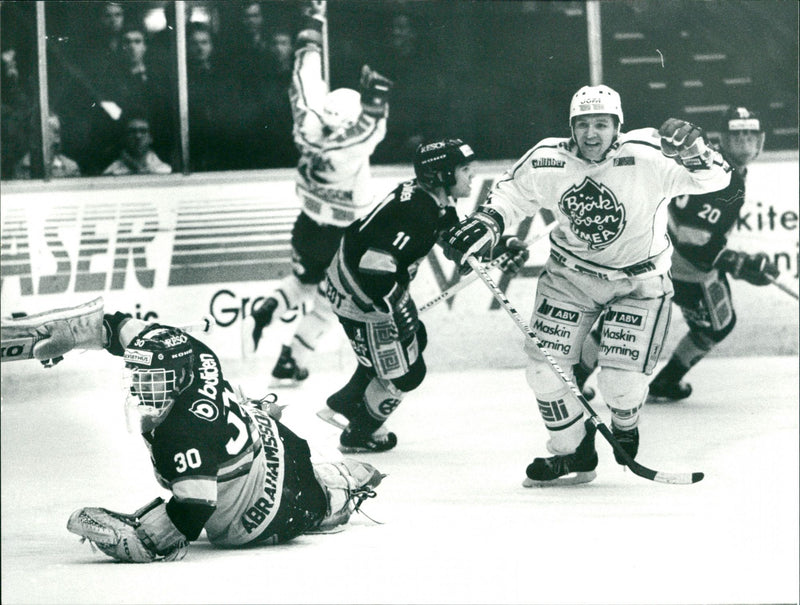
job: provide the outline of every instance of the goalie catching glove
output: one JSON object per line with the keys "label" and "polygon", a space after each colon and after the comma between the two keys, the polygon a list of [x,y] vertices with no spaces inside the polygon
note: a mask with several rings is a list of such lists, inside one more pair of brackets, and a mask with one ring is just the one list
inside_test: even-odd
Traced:
{"label": "goalie catching glove", "polygon": [[659,130],[661,149],[663,155],[672,159],[691,171],[707,169],[711,166],[714,153],[706,144],[703,131],[698,126],[676,118],[669,118],[662,125]]}
{"label": "goalie catching glove", "polygon": [[440,244],[446,257],[461,267],[469,256],[482,256],[489,253],[498,243],[504,228],[504,222],[501,214],[489,206],[481,206],[474,214],[464,220],[458,225],[444,232],[440,239]]}
{"label": "goalie catching glove", "polygon": [[138,563],[178,560],[184,557],[188,548],[188,540],[174,525],[167,514],[166,507],[162,498],[157,498],[131,515],[113,512],[103,508],[83,508],[75,511],[70,517],[66,528],[71,532],[77,534],[107,555],[121,562]]}
{"label": "goalie catching glove", "polygon": [[714,267],[729,274],[733,279],[741,279],[753,285],[759,286],[768,285],[778,277],[779,271],[775,264],[771,262],[767,254],[763,253],[752,254],[723,248],[714,263]]}

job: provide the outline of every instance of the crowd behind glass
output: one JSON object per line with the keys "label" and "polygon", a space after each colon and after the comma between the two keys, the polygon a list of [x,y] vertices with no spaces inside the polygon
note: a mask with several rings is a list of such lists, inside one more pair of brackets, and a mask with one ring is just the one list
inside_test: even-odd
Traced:
{"label": "crowd behind glass", "polygon": [[[299,24],[300,2],[273,1],[251,2],[210,1],[185,3],[185,79],[179,75],[174,2],[45,2],[48,117],[40,119],[36,69],[37,16],[34,2],[2,2],[2,179],[32,178],[32,154],[43,139],[49,146],[50,176],[58,177],[285,168],[296,164],[288,90],[292,69],[294,35]],[[542,137],[568,135],[565,113],[571,92],[589,81],[586,5],[582,2],[472,2],[361,0],[329,3],[331,87],[358,87],[359,68],[365,63],[394,80],[387,137],[373,156],[373,164],[408,163],[417,144],[423,139],[456,136],[473,141],[482,159],[516,158]],[[653,0],[607,3],[603,12],[605,74],[615,78],[612,36],[615,18],[630,30],[653,27]],[[757,61],[769,61],[771,73],[784,68],[788,101],[796,103],[796,40],[793,53],[776,63],[768,48],[750,54],[752,73],[764,73]],[[648,98],[626,98],[626,128],[650,125]],[[181,149],[179,91],[184,85],[188,96],[188,155]],[[669,19],[686,13],[686,0],[661,0],[656,9]],[[731,33],[720,16],[718,29],[706,18],[704,35],[730,41]],[[663,49],[680,43],[679,36],[662,36]],[[750,29],[771,29],[771,22],[752,23]],[[766,39],[757,30],[737,34]],[[606,83],[625,90],[625,81]],[[774,88],[781,78],[770,77],[769,85]],[[761,11],[767,16],[770,2],[764,2]]]}

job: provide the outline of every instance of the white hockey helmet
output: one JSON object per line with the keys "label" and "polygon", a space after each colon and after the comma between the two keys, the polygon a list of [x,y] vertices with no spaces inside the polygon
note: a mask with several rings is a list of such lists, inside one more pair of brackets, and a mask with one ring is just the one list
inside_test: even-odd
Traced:
{"label": "white hockey helmet", "polygon": [[352,126],[360,117],[362,110],[360,93],[355,90],[347,88],[339,88],[327,94],[324,101],[321,118],[325,126],[335,131]]}
{"label": "white hockey helmet", "polygon": [[569,122],[571,127],[573,118],[584,115],[595,114],[609,114],[618,117],[620,127],[624,122],[620,96],[616,91],[605,85],[600,85],[596,86],[585,86],[579,89],[573,96],[570,104],[569,117]]}

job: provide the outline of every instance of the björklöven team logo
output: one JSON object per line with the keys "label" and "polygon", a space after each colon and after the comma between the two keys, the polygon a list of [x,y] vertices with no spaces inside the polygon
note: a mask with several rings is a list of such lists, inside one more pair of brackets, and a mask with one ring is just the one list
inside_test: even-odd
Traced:
{"label": "bj\u00f6rkl\u00f6ven team logo", "polygon": [[569,218],[572,232],[583,241],[587,243],[590,249],[597,250],[605,248],[619,238],[626,224],[626,214],[625,207],[619,203],[611,190],[588,177],[578,186],[574,186],[565,192],[559,202],[559,210]]}

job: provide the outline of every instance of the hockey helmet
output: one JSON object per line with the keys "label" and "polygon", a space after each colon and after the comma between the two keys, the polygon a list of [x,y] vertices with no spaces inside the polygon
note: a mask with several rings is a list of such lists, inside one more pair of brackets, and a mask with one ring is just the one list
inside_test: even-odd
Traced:
{"label": "hockey helmet", "polygon": [[146,328],[130,342],[124,353],[126,371],[125,380],[129,407],[134,407],[141,417],[143,429],[151,430],[160,424],[169,412],[177,396],[189,386],[193,379],[194,352],[189,337],[180,329],[157,325],[151,325]]}
{"label": "hockey helmet", "polygon": [[475,159],[475,155],[471,147],[460,139],[444,139],[437,141],[419,145],[416,150],[414,158],[414,168],[416,177],[419,183],[426,187],[433,189],[439,187],[451,187],[456,184],[455,171],[458,166],[471,162]]}
{"label": "hockey helmet", "polygon": [[762,132],[761,122],[756,113],[742,106],[733,106],[724,113],[720,131],[724,132],[749,131]]}
{"label": "hockey helmet", "polygon": [[[750,162],[756,159],[763,149],[765,138],[765,133],[760,119],[756,113],[742,106],[732,106],[724,113],[720,130],[720,138],[723,150],[734,163],[745,166]],[[756,137],[739,138],[733,143],[733,135],[741,133],[754,133]]]}
{"label": "hockey helmet", "polygon": [[620,127],[624,122],[620,96],[616,91],[605,85],[600,85],[596,86],[585,86],[579,89],[573,96],[570,104],[569,115],[569,122],[571,127],[573,119],[578,116],[593,114],[609,114],[617,117]]}
{"label": "hockey helmet", "polygon": [[360,93],[355,90],[347,88],[340,88],[328,93],[324,100],[321,117],[324,124],[333,131],[348,128],[357,122],[362,112],[361,99]]}

